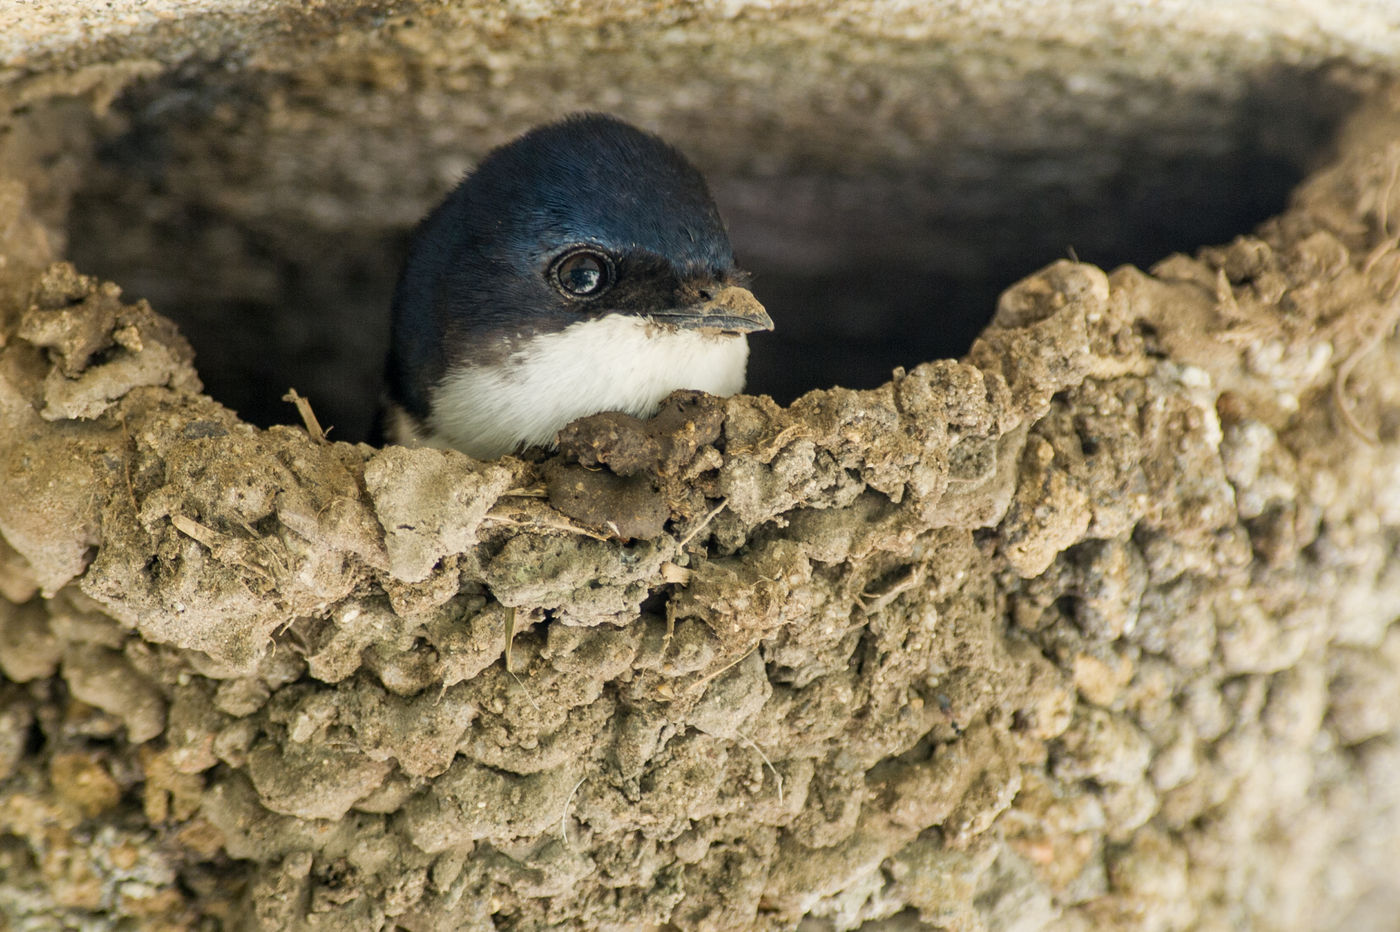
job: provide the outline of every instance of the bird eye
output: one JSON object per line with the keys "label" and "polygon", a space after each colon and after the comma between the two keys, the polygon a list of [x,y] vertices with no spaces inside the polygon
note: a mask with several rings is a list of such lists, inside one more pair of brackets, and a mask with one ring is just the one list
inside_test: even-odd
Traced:
{"label": "bird eye", "polygon": [[551,269],[555,284],[566,296],[577,298],[594,298],[611,287],[614,271],[611,260],[605,255],[591,249],[575,249],[558,258]]}

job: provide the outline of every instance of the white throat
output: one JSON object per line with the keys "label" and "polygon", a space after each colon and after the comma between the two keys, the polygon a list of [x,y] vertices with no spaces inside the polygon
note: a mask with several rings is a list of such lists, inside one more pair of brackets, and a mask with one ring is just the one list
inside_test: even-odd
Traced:
{"label": "white throat", "polygon": [[494,458],[529,445],[552,446],[557,432],[576,418],[605,411],[621,411],[639,417],[649,417],[674,389],[695,389],[723,396],[742,390],[749,346],[744,335],[705,333],[665,326],[637,317],[611,314],[575,323],[558,332],[535,337],[523,345],[503,363],[489,366],[461,366],[449,371],[433,394],[427,435],[419,439],[432,446],[451,447],[482,459]]}

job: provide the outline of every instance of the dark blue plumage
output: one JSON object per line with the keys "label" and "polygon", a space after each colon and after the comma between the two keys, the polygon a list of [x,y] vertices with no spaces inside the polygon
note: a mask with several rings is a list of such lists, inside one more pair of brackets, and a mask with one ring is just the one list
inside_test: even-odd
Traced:
{"label": "dark blue plumage", "polygon": [[[513,387],[549,396],[535,399],[553,418],[617,407],[646,414],[650,396],[670,381],[708,390],[730,388],[736,359],[740,386],[746,346],[742,333],[771,328],[771,321],[743,286],[722,221],[700,173],[678,151],[658,138],[608,116],[589,113],[540,127],[490,154],[416,230],[394,298],[391,346],[387,368],[386,426],[393,439],[436,443],[487,456],[541,440],[542,420],[518,400],[504,397]],[[640,353],[654,346],[665,350],[654,367],[620,354],[623,347]],[[510,417],[522,423],[511,445]],[[663,363],[675,376],[652,371]],[[590,372],[592,362],[608,372]]]}

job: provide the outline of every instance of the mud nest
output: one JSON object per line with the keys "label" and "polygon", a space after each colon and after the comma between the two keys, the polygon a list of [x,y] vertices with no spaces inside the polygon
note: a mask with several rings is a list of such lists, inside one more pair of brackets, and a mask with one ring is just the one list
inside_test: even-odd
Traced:
{"label": "mud nest", "polygon": [[876,920],[944,928],[1382,927],[1400,911],[1400,561],[1400,361],[1393,333],[1400,310],[1400,98],[1385,93],[1351,119],[1334,162],[1308,179],[1285,214],[1227,245],[1139,270],[1060,262],[1012,287],[966,359],[922,364],[872,391],[814,390],[785,409],[762,397],[676,397],[654,423],[606,415],[575,424],[552,459],[482,463],[452,452],[332,443],[308,428],[250,426],[201,392],[189,347],[168,320],[53,257],[17,183],[0,190],[0,912],[11,926],[483,929],[502,927],[852,928]]}

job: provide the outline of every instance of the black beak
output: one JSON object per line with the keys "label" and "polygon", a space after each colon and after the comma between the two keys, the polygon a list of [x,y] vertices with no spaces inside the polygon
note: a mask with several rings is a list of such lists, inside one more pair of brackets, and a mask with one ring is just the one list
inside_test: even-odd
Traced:
{"label": "black beak", "polygon": [[646,316],[661,322],[687,329],[710,330],[736,334],[772,330],[774,326],[772,319],[750,291],[739,286],[726,286],[699,302],[682,307],[653,312]]}

